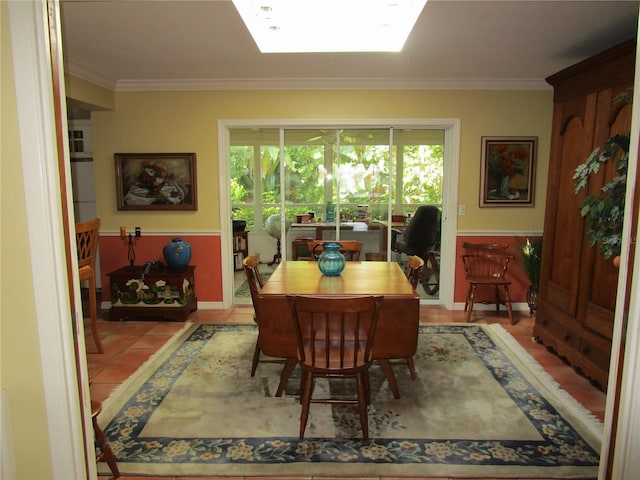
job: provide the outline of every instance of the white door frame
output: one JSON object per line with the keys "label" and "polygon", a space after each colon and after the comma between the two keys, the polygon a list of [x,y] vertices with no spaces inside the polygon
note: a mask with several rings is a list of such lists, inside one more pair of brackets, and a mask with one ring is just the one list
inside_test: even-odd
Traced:
{"label": "white door frame", "polygon": [[[84,463],[90,449],[84,442],[83,431],[92,432],[89,407],[85,409],[85,424],[81,415],[72,321],[78,326],[78,348],[84,351],[84,337],[82,327],[82,310],[78,308],[80,293],[76,259],[72,255],[76,304],[72,310],[68,288],[64,232],[59,174],[53,94],[52,63],[49,47],[49,21],[47,1],[11,1],[8,6],[11,37],[22,167],[23,171],[32,173],[24,176],[25,199],[31,264],[31,274],[34,291],[33,297],[40,348],[40,356],[51,463],[54,480],[86,479],[88,465],[90,477],[96,478],[95,462]],[[58,3],[54,1],[52,10],[60,47],[60,28]],[[61,98],[65,99],[63,78],[61,80]],[[82,394],[88,399],[88,380]],[[63,69],[61,64],[56,66],[61,78]],[[68,179],[68,150],[65,149],[67,172]],[[87,379],[86,369],[79,374]],[[76,311],[76,318],[71,318],[71,311]],[[64,102],[62,115],[66,118]],[[75,235],[71,243],[75,246]]]}

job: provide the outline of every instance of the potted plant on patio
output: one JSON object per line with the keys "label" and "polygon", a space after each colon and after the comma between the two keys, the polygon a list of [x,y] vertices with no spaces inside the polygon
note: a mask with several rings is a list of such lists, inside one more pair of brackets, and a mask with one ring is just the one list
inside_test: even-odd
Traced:
{"label": "potted plant on patio", "polygon": [[526,294],[527,303],[529,307],[531,317],[535,311],[537,306],[537,296],[540,278],[540,274],[542,251],[542,237],[538,237],[531,240],[527,238],[524,244],[520,244],[521,265],[530,283],[529,288]]}
{"label": "potted plant on patio", "polygon": [[[585,218],[587,229],[587,237],[591,246],[600,245],[600,251],[605,259],[619,257],[621,250],[621,241],[625,204],[625,196],[627,177],[627,168],[629,156],[630,133],[615,135],[608,139],[604,145],[593,150],[585,162],[576,168],[574,176],[575,183],[574,190],[576,194],[582,189],[587,187],[590,176],[597,173],[601,165],[610,162],[615,162],[616,175],[602,187],[598,195],[587,195],[582,203],[581,216]],[[630,90],[617,96],[613,102],[632,102],[632,94]]]}

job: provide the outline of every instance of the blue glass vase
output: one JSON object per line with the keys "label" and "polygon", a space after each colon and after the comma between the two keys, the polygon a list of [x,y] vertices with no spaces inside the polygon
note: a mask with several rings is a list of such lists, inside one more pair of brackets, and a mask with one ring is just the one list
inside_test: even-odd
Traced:
{"label": "blue glass vase", "polygon": [[184,271],[188,267],[192,252],[190,244],[184,241],[180,238],[175,238],[163,248],[163,252],[164,258],[170,269],[177,271]]}
{"label": "blue glass vase", "polygon": [[328,242],[323,245],[324,250],[320,255],[317,262],[319,268],[323,275],[328,276],[339,276],[345,268],[346,262],[344,255],[340,251],[341,244],[336,242]]}

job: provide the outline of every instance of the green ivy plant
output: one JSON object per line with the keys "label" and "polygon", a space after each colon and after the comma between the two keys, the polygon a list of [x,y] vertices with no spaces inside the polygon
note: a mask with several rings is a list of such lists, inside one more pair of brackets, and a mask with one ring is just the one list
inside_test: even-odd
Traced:
{"label": "green ivy plant", "polygon": [[[610,162],[615,162],[616,174],[610,181],[603,186],[598,195],[589,195],[582,201],[581,216],[585,218],[587,229],[587,238],[591,246],[600,245],[600,251],[606,259],[620,255],[623,222],[625,205],[625,195],[627,179],[627,169],[629,156],[630,134],[617,134],[607,140],[604,145],[593,150],[585,162],[578,166],[573,177],[575,181],[574,191],[576,194],[582,189],[587,187],[589,177],[598,172],[601,165]],[[615,102],[623,101],[631,103],[631,92],[624,92],[615,98]]]}

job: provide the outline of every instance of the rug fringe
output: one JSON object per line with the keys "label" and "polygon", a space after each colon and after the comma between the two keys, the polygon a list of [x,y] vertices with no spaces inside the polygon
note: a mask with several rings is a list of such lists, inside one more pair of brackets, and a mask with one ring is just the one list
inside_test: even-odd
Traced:
{"label": "rug fringe", "polygon": [[516,354],[518,358],[530,371],[538,380],[548,386],[549,392],[564,401],[575,414],[588,420],[585,423],[587,427],[596,438],[602,439],[603,431],[604,426],[600,419],[580,403],[570,394],[559,385],[555,380],[505,328],[499,324],[487,324],[485,326],[499,337],[502,342]]}

